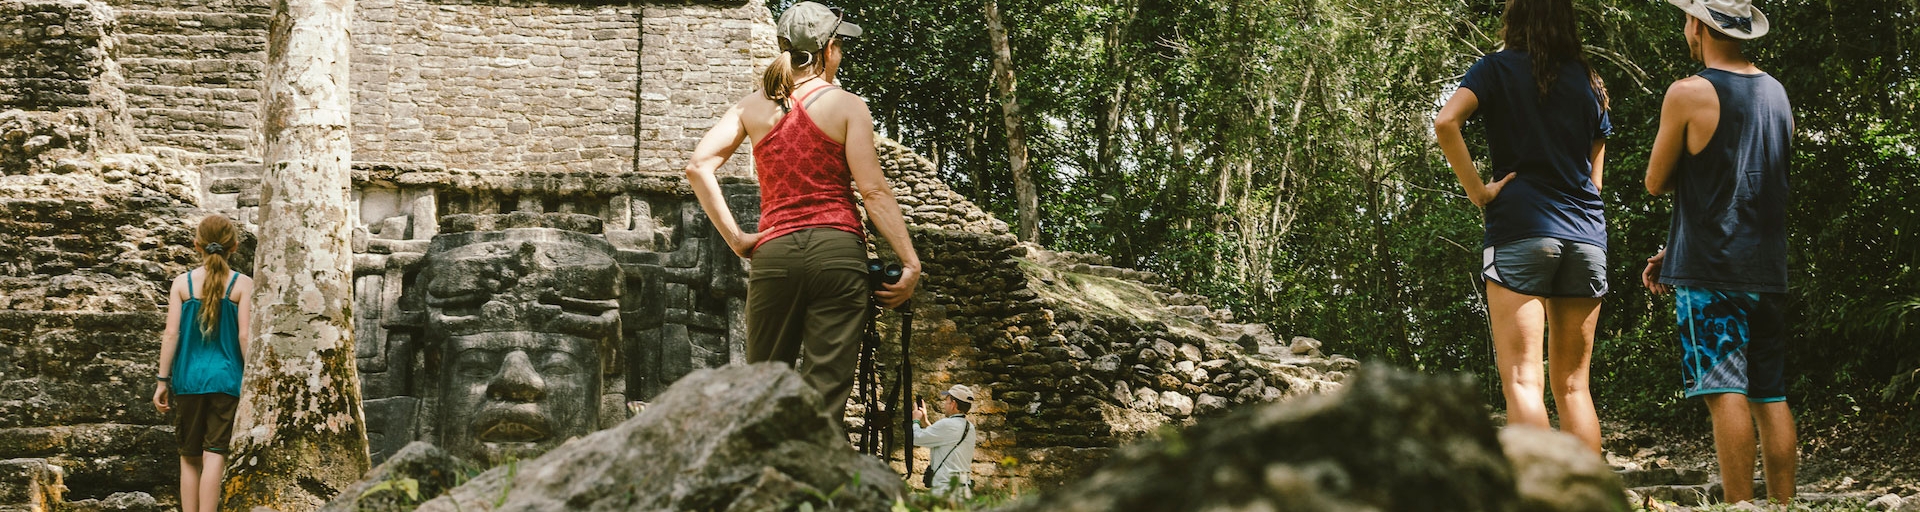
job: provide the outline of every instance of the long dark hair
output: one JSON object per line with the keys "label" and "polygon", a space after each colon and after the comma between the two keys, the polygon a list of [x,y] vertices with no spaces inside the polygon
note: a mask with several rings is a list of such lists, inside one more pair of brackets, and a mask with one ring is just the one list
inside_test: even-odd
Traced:
{"label": "long dark hair", "polygon": [[1540,96],[1544,100],[1557,77],[1560,65],[1569,59],[1579,62],[1589,75],[1589,82],[1603,109],[1610,108],[1610,102],[1602,80],[1586,58],[1572,0],[1508,0],[1502,19],[1502,38],[1506,48],[1527,52],[1531,60],[1534,81]]}

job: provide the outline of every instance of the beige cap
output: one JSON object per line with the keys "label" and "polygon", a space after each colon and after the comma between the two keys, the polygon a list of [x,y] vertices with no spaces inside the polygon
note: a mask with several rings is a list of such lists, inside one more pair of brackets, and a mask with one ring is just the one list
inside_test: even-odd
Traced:
{"label": "beige cap", "polygon": [[795,4],[782,13],[777,23],[777,36],[787,44],[787,48],[809,53],[821,50],[836,36],[860,37],[864,31],[857,25],[845,21],[844,12],[840,9],[809,1]]}
{"label": "beige cap", "polygon": [[956,384],[941,394],[950,396],[959,401],[970,404],[974,403],[975,396],[972,390],[968,386]]}
{"label": "beige cap", "polygon": [[1753,6],[1751,0],[1667,0],[1672,4],[1716,30],[1731,37],[1744,40],[1758,38],[1768,33],[1770,26],[1768,19],[1760,10]]}

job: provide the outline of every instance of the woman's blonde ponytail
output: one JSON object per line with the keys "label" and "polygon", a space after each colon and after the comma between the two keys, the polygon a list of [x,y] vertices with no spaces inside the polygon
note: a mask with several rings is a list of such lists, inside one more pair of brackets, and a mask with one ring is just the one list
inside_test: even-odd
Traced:
{"label": "woman's blonde ponytail", "polygon": [[817,55],[792,49],[783,39],[780,45],[780,54],[771,61],[762,75],[762,91],[766,98],[785,106],[785,100],[791,97],[795,89],[794,74],[817,66],[821,58]]}

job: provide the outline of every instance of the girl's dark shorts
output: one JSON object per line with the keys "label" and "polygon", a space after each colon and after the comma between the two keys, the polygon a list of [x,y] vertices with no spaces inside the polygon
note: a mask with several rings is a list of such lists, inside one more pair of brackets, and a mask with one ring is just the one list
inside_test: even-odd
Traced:
{"label": "girl's dark shorts", "polygon": [[170,400],[174,414],[173,423],[179,454],[184,457],[200,457],[203,451],[224,454],[229,453],[229,446],[239,397],[220,393],[203,394],[173,395]]}

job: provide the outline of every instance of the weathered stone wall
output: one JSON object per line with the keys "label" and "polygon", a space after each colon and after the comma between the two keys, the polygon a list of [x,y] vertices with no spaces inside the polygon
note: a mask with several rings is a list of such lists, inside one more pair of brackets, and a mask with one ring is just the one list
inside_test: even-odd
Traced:
{"label": "weathered stone wall", "polygon": [[177,149],[215,163],[259,156],[258,105],[265,63],[266,33],[270,8],[265,0],[109,0],[120,21],[111,38],[114,42],[112,56],[125,77],[125,88],[131,125],[143,145]]}
{"label": "weathered stone wall", "polygon": [[[189,223],[197,219],[197,177],[175,159],[108,151],[130,145],[111,102],[46,111],[11,109],[0,112],[0,258],[0,352],[0,476],[0,508],[18,504],[52,506],[65,502],[104,499],[119,491],[151,492],[174,483],[171,429],[148,402],[152,390],[167,282],[191,263]],[[94,69],[111,68],[103,53],[89,53],[98,58]]]}
{"label": "weathered stone wall", "polygon": [[[97,312],[0,311],[0,336],[9,341],[0,347],[0,395],[7,397],[0,400],[0,459],[39,458],[63,469],[68,500],[106,498],[112,491],[164,489],[177,480],[177,457],[173,456],[172,429],[150,403],[157,334],[165,325],[160,311]],[[0,482],[0,487],[12,486],[16,482]]]}
{"label": "weathered stone wall", "polygon": [[[731,106],[749,92],[757,89],[762,68],[777,54],[772,17],[761,2],[748,2],[738,7],[664,3],[647,5],[642,14],[639,114],[635,129],[637,134],[635,170],[680,172],[702,134]],[[744,143],[741,150],[719,173],[723,175],[749,175],[751,171],[749,145]]]}
{"label": "weathered stone wall", "polygon": [[114,15],[103,5],[83,0],[0,0],[0,110],[19,109],[34,111],[50,111],[64,108],[97,106],[112,99],[114,83],[102,79],[111,75],[112,62],[106,58],[110,43],[107,39],[114,27]]}
{"label": "weathered stone wall", "polygon": [[[771,14],[758,2],[591,5],[404,0],[372,0],[357,4],[352,72],[355,161],[370,167],[494,172],[678,172],[701,135],[734,102],[753,89],[760,68],[775,54]],[[248,0],[181,0],[180,12],[162,9],[175,0],[125,0],[130,29],[121,37],[120,60],[132,76],[132,112],[144,143],[186,150],[200,161],[207,205],[227,211],[247,225],[258,202],[258,160],[251,132],[257,113],[259,70],[264,57],[265,3]],[[744,146],[719,174],[738,177],[750,173],[750,150]],[[178,35],[167,30],[175,20],[182,25],[220,27],[220,33]]]}
{"label": "weathered stone wall", "polygon": [[752,75],[773,52],[771,17],[762,5],[639,5],[493,4],[408,0],[374,0],[358,3],[354,62],[356,160],[454,169],[568,171],[673,171],[683,164],[699,136],[728,106],[752,89]]}
{"label": "weathered stone wall", "polygon": [[374,0],[357,3],[353,63],[355,160],[363,162],[389,162],[462,169],[611,170],[628,166],[631,159],[634,83],[638,46],[638,23],[632,7],[545,5],[487,5],[401,0]]}

